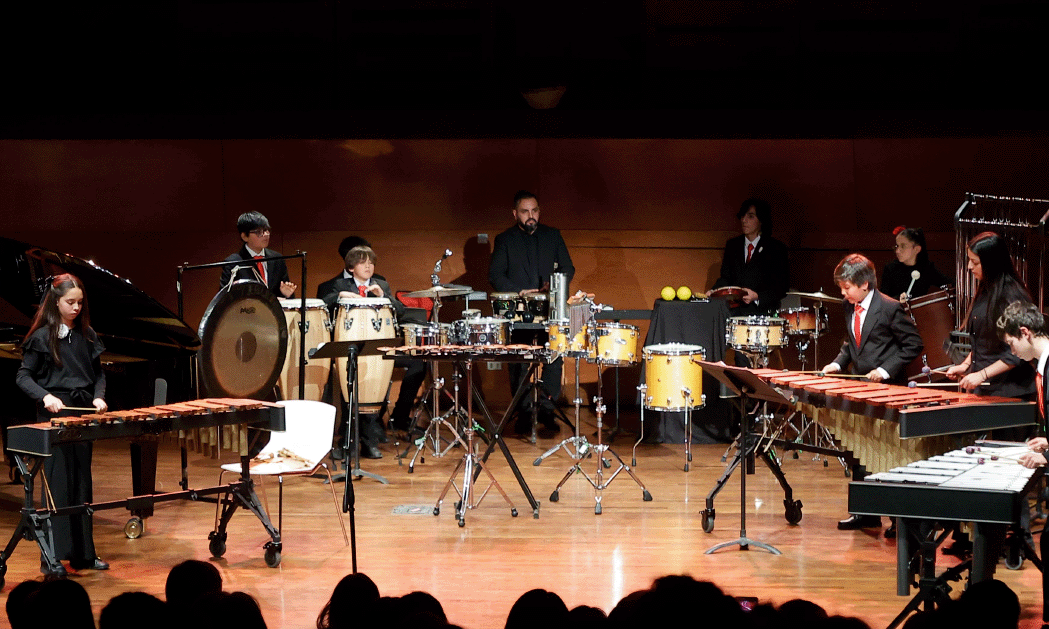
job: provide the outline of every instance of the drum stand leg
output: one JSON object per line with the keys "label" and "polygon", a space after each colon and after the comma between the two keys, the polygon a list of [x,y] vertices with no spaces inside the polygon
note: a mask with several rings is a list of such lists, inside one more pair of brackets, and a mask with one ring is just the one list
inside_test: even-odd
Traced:
{"label": "drum stand leg", "polygon": [[[454,395],[448,394],[443,388],[443,378],[437,378],[435,369],[435,377],[431,386],[434,412],[430,423],[420,438],[415,440],[416,450],[409,464],[409,473],[413,473],[416,459],[425,462],[425,456],[423,452],[429,442],[433,449],[432,455],[438,458],[443,457],[455,444],[466,445],[456,428],[455,424],[450,419],[465,423],[462,411],[458,403],[459,381],[458,371],[453,373],[453,383]],[[453,402],[453,408],[443,415],[437,415],[441,391],[445,393]],[[440,431],[442,424],[450,431],[453,438],[447,439],[442,437]]]}
{"label": "drum stand leg", "polygon": [[[466,452],[453,471],[439,497],[433,512],[435,516],[439,515],[441,506],[449,490],[455,488],[460,500],[456,503],[456,518],[459,526],[464,528],[466,510],[478,507],[492,487],[496,489],[510,507],[512,517],[518,517],[518,511],[507,494],[498,483],[486,465],[476,453],[474,435],[473,403],[471,394],[473,390],[472,373],[472,361],[466,361],[465,366],[467,373],[467,408],[463,430]],[[475,498],[475,479],[482,471],[487,475],[489,483],[480,496]],[[461,488],[454,482],[462,469],[462,484]]]}
{"label": "drum stand leg", "polygon": [[[610,446],[602,442],[603,415],[606,409],[601,396],[601,363],[598,362],[598,396],[594,398],[597,424],[597,442],[591,448],[598,453],[595,476],[591,478],[582,468],[579,460],[570,468],[550,496],[551,502],[557,502],[559,498],[559,490],[576,471],[582,474],[595,490],[595,514],[599,516],[602,512],[602,491],[608,487],[622,471],[626,471],[642,490],[643,501],[652,501],[652,496],[634,472]],[[615,459],[620,465],[604,480],[604,468],[609,467],[605,454]]]}
{"label": "drum stand leg", "polygon": [[[592,452],[592,447],[586,437],[582,435],[580,429],[580,408],[582,401],[579,386],[579,357],[574,358],[575,366],[575,392],[574,405],[575,411],[574,434],[549,449],[533,461],[533,466],[539,466],[545,460],[560,450],[564,450],[572,460],[578,461],[590,456]],[[611,463],[605,460],[604,464],[609,467]],[[533,436],[536,426],[533,422]]]}

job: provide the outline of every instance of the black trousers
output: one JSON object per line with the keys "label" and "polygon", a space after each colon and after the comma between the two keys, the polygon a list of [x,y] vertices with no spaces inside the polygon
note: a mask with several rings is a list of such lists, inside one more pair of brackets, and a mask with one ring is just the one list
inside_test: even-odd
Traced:
{"label": "black trousers", "polygon": [[[47,486],[41,488],[41,499],[46,501],[46,492],[48,487],[55,506],[59,508],[85,504],[93,501],[91,469],[92,445],[91,441],[55,445],[51,456],[43,463]],[[93,539],[93,528],[92,517],[87,514],[50,517],[56,558],[77,562],[94,561],[96,554]]]}

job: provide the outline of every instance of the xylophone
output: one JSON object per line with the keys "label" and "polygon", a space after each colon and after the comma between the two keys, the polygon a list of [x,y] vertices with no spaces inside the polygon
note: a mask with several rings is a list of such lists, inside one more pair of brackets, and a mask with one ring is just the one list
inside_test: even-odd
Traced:
{"label": "xylophone", "polygon": [[883,471],[948,451],[974,438],[961,435],[1009,427],[1032,425],[1037,421],[1037,408],[1034,402],[948,391],[924,389],[787,371],[760,369],[754,372],[764,380],[790,391],[800,410],[822,424],[872,472]]}
{"label": "xylophone", "polygon": [[[52,552],[50,517],[122,508],[134,513],[149,509],[156,503],[177,500],[218,502],[222,508],[216,529],[209,534],[209,549],[216,558],[225,553],[228,523],[237,508],[243,507],[256,515],[272,539],[264,545],[266,564],[273,568],[280,564],[281,534],[272,524],[254,491],[249,471],[247,426],[270,430],[285,430],[285,415],[283,406],[254,400],[211,398],[138,409],[55,418],[46,423],[12,426],[8,434],[8,449],[27,456],[14,456],[23,483],[24,499],[20,523],[0,556],[0,588],[7,568],[7,561],[21,539],[35,540],[39,544],[43,562],[50,574],[62,574],[63,568]],[[37,509],[34,493],[35,482],[54,447],[66,443],[154,435],[178,430],[182,443],[183,491],[137,495],[130,498],[57,508],[49,502]],[[241,456],[241,479],[223,485],[194,489],[189,489],[186,477],[186,433],[198,429],[220,428]],[[129,537],[137,537],[141,530],[141,519],[133,518],[124,529]]]}
{"label": "xylophone", "polygon": [[[1024,444],[988,441],[872,475],[849,484],[849,513],[897,517],[898,532],[897,561],[897,595],[909,595],[915,569],[912,559],[916,552],[921,554],[920,592],[897,619],[901,620],[924,600],[937,597],[948,579],[956,578],[967,566],[970,570],[970,583],[992,578],[1008,526],[1020,526],[1022,512],[1028,508],[1027,495],[1042,478],[1044,470],[1024,468],[1015,458],[1028,449]],[[936,547],[943,541],[943,533],[936,539],[934,521],[973,522],[973,555],[970,567],[966,562],[937,578],[935,574]],[[1025,556],[1037,563],[1037,554],[1028,546]]]}

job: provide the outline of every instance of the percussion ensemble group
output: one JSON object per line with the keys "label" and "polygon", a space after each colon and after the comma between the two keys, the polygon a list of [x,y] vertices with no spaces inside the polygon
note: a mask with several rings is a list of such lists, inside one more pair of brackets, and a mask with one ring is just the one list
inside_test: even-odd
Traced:
{"label": "percussion ensemble group", "polygon": [[[332,447],[353,473],[364,459],[381,457],[387,429],[407,436],[406,442],[440,457],[452,443],[464,446],[464,459],[447,486],[459,492],[458,521],[476,504],[472,485],[483,470],[495,487],[499,485],[483,465],[505,432],[552,437],[565,425],[574,432],[535,462],[563,450],[573,464],[550,500],[573,474],[581,471],[596,489],[596,513],[601,513],[601,491],[623,470],[641,487],[645,501],[652,497],[632,468],[603,441],[604,398],[599,387],[593,408],[599,424],[595,443],[580,430],[580,362],[592,363],[599,369],[639,366],[642,425],[645,411],[684,414],[687,472],[693,412],[705,407],[704,372],[714,368],[741,387],[752,375],[782,397],[736,410],[737,450],[769,456],[774,444],[803,444],[848,467],[856,484],[869,472],[883,473],[868,482],[893,481],[893,468],[946,452],[985,435],[1028,444],[1015,458],[1025,468],[1045,467],[1046,368],[1049,347],[1044,321],[1003,235],[983,230],[965,241],[952,280],[932,264],[922,229],[902,226],[885,239],[897,258],[880,272],[863,253],[846,254],[828,275],[838,289],[834,294],[792,288],[788,246],[773,236],[773,210],[762,198],[746,199],[736,213],[741,233],[726,242],[717,280],[682,303],[724,304],[729,365],[712,357],[710,348],[673,339],[644,345],[639,326],[627,323],[637,311],[618,312],[584,289],[571,290],[575,267],[560,231],[541,222],[537,195],[521,190],[512,198],[513,225],[495,237],[486,288],[442,283],[439,276],[450,249],[435,263],[430,287],[397,293],[377,270],[379,256],[363,237],[346,237],[339,249],[345,270],[320,285],[314,299],[295,293],[306,288],[291,281],[285,256],[268,248],[272,228],[265,216],[254,211],[238,217],[239,250],[223,262],[218,291],[200,324],[200,397],[275,401],[303,399],[342,405],[342,421]],[[105,411],[105,376],[98,362],[103,343],[90,327],[85,286],[73,275],[53,278],[26,342],[17,385],[38,404],[38,422]],[[46,468],[53,504],[59,507],[83,503],[90,490],[90,443],[57,444]],[[56,559],[71,561],[74,568],[108,568],[93,550],[89,512],[55,518]],[[505,362],[513,402],[501,418],[491,416],[481,393],[471,384],[473,363]],[[837,525],[845,531],[882,527],[881,516],[869,511],[852,513]],[[566,418],[561,403],[565,361],[574,366],[574,418]],[[488,415],[489,451],[478,456],[473,439],[477,409]],[[768,368],[772,356],[794,350],[802,369],[786,373]],[[819,365],[819,343],[831,343],[839,350],[831,362]],[[453,321],[441,312],[451,300],[465,302]],[[788,522],[800,520],[801,503],[787,499]],[[984,421],[981,399],[1007,419]],[[397,368],[405,369],[396,400],[389,399]],[[335,358],[309,357],[327,347],[347,352]],[[596,452],[598,461],[593,476],[579,466]],[[514,464],[515,473],[538,518],[538,507]],[[844,327],[831,330],[832,309],[840,309]],[[966,530],[957,526],[954,542],[964,553]],[[953,284],[964,277],[969,288],[960,296]],[[712,494],[704,517],[713,523]]]}

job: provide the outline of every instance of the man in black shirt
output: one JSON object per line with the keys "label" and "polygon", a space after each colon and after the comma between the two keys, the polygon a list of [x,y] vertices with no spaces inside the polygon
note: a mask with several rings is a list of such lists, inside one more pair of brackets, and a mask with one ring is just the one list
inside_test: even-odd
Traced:
{"label": "man in black shirt", "polygon": [[[540,209],[537,197],[528,191],[521,190],[515,194],[513,213],[516,224],[496,237],[489,270],[489,281],[496,292],[517,292],[522,295],[549,290],[550,275],[556,272],[564,273],[570,283],[575,271],[567,248],[559,230],[539,223]],[[540,383],[542,392],[539,419],[546,428],[557,430],[557,425],[554,419],[554,403],[560,394],[563,359],[559,359],[544,366]],[[508,367],[512,391],[522,385],[523,370],[520,364],[510,363]]]}

